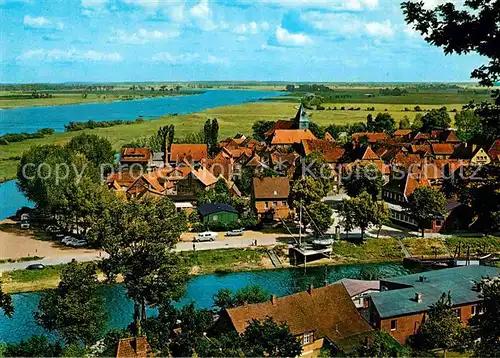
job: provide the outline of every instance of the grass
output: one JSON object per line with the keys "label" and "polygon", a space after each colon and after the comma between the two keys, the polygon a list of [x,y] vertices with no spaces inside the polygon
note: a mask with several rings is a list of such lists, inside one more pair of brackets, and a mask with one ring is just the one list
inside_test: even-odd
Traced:
{"label": "grass", "polygon": [[18,259],[10,259],[0,260],[0,264],[9,263],[21,262],[25,262],[39,260],[43,259],[45,257],[34,256],[30,256],[28,257],[22,257]]}
{"label": "grass", "polygon": [[334,244],[333,247],[333,259],[345,263],[361,263],[384,262],[396,261],[402,259],[404,256],[398,244],[396,239],[390,238],[383,238],[379,239],[370,239],[366,240],[362,243],[355,243],[343,240]]}
{"label": "grass", "polygon": [[265,249],[230,249],[210,250],[182,252],[181,255],[185,260],[186,265],[192,268],[192,273],[201,274],[231,272],[265,268],[262,262],[267,255]]}
{"label": "grass", "polygon": [[12,293],[19,292],[41,291],[57,287],[62,269],[66,265],[62,264],[61,265],[47,266],[42,270],[19,270],[4,272],[2,276],[3,286],[6,292]]}
{"label": "grass", "polygon": [[445,245],[445,240],[437,238],[406,238],[401,240],[409,251],[412,256],[425,256],[434,257],[435,253],[434,247],[435,249],[436,247],[438,256],[447,256],[449,252],[448,248]]}
{"label": "grass", "polygon": [[452,253],[454,252],[456,247],[461,246],[461,252],[464,256],[467,252],[467,247],[470,247],[470,254],[474,256],[477,252],[486,253],[493,253],[500,254],[500,237],[489,236],[485,237],[481,237],[477,238],[471,237],[451,237],[446,239],[446,244]]}

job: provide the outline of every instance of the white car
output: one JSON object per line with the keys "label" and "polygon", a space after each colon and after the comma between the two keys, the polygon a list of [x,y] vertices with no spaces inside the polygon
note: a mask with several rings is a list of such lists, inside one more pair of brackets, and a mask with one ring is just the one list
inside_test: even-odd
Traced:
{"label": "white car", "polygon": [[217,237],[217,233],[213,232],[203,232],[196,235],[196,237],[194,239],[195,242],[214,241],[215,241]]}

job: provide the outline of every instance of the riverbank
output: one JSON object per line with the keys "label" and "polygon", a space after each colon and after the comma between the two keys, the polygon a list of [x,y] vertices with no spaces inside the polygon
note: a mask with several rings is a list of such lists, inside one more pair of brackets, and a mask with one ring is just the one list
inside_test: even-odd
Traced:
{"label": "riverbank", "polygon": [[59,106],[78,104],[85,104],[104,103],[122,101],[127,101],[160,97],[171,97],[203,93],[203,91],[166,92],[154,91],[156,92],[136,93],[129,91],[117,91],[115,92],[92,93],[74,92],[50,93],[53,97],[45,98],[30,98],[28,94],[12,92],[12,96],[0,94],[0,109],[5,110],[20,108]]}
{"label": "riverbank", "polygon": [[[244,248],[216,249],[210,250],[184,251],[180,253],[184,260],[186,266],[192,276],[261,270],[270,270],[274,268],[267,254],[268,247],[248,247]],[[392,238],[366,239],[362,244],[343,241],[334,244],[331,258],[326,258],[309,263],[307,267],[395,263],[401,263],[404,256],[397,239]],[[500,237],[471,238],[451,237],[445,239],[427,238],[406,238],[402,240],[410,253],[415,256],[434,257],[436,247],[439,256],[447,256],[449,252],[453,253],[459,244],[463,251],[466,246],[471,246],[471,254],[475,255],[477,249],[485,249],[493,253],[500,253]],[[55,288],[59,281],[59,276],[64,265],[47,266],[44,270],[36,271],[22,270],[3,272],[4,289],[8,292],[13,293],[39,291]],[[283,268],[291,268],[287,245],[280,244],[272,246],[280,259]]]}

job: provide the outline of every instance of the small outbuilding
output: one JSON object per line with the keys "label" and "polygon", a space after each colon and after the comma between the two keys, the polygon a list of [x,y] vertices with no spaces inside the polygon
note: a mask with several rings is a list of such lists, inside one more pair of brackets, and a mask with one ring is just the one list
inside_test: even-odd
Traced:
{"label": "small outbuilding", "polygon": [[220,224],[225,225],[233,223],[238,220],[238,213],[235,208],[228,204],[223,204],[209,203],[201,205],[198,209],[202,219],[202,222],[206,224],[210,223],[213,224]]}

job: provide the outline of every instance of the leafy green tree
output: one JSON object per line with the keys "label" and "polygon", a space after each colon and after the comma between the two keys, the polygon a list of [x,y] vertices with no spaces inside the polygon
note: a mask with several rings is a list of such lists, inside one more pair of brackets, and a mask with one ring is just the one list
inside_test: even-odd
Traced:
{"label": "leafy green tree", "polygon": [[134,302],[134,313],[136,329],[140,332],[141,321],[146,319],[146,306],[156,306],[170,302],[181,297],[184,291],[184,285],[187,279],[187,272],[181,263],[179,255],[172,251],[186,227],[186,218],[184,214],[177,211],[172,201],[165,196],[160,199],[131,200],[112,206],[102,214],[96,228],[102,239],[102,247],[111,256],[104,261],[109,263],[108,269],[113,273],[122,273],[124,277],[124,282],[128,295]]}
{"label": "leafy green tree", "polygon": [[305,207],[305,215],[302,216],[304,225],[310,225],[310,227],[313,231],[316,236],[322,236],[326,233],[333,223],[333,213],[330,207],[326,204],[322,202],[314,202]]}
{"label": "leafy green tree", "polygon": [[424,237],[424,232],[426,227],[430,222],[432,220],[443,216],[445,212],[446,198],[443,194],[430,186],[416,188],[410,197],[409,197],[406,209],[411,216],[417,220],[418,225],[422,232],[422,237]]}
{"label": "leafy green tree", "polygon": [[298,208],[301,204],[307,206],[314,202],[320,201],[325,195],[324,187],[323,187],[322,183],[309,176],[305,176],[297,180],[295,180],[291,189],[290,195],[293,201],[294,206]]}
{"label": "leafy green tree", "polygon": [[62,345],[58,342],[51,344],[47,336],[41,335],[39,336],[33,336],[26,340],[23,340],[18,343],[7,343],[5,349],[3,357],[60,357],[63,353],[63,349]]}
{"label": "leafy green tree", "polygon": [[274,121],[259,120],[259,121],[254,122],[253,126],[252,124],[253,137],[261,141],[265,140],[265,133],[271,129],[272,129],[276,122]]}
{"label": "leafy green tree", "polygon": [[309,123],[309,127],[310,131],[314,134],[315,137],[320,139],[324,138],[325,132],[325,127],[321,126],[314,122],[310,121]]}
{"label": "leafy green tree", "polygon": [[463,110],[456,114],[455,119],[455,124],[457,128],[457,135],[461,140],[466,142],[479,135],[481,135],[482,130],[481,125],[481,119],[474,111],[470,110]]}
{"label": "leafy green tree", "polygon": [[389,113],[383,112],[385,113],[378,113],[373,122],[373,128],[372,128],[374,132],[390,132],[394,129],[395,123],[395,121]]}
{"label": "leafy green tree", "polygon": [[408,357],[409,355],[408,349],[404,346],[400,344],[393,338],[388,334],[384,332],[376,331],[370,338],[368,344],[364,344],[356,353],[355,355],[362,357],[382,357],[386,358],[393,357]]}
{"label": "leafy green tree", "polygon": [[429,132],[432,130],[443,130],[449,128],[451,123],[451,119],[447,111],[446,107],[443,107],[439,109],[433,109],[425,114],[422,118],[422,126],[421,130],[424,132]]}
{"label": "leafy green tree", "polygon": [[353,206],[355,211],[354,220],[354,225],[360,228],[361,232],[361,238],[363,241],[365,232],[374,222],[374,218],[376,213],[377,207],[371,195],[366,192],[362,192],[359,196],[351,199],[353,203],[352,208]]}
{"label": "leafy green tree", "polygon": [[103,349],[101,354],[98,354],[103,357],[111,357],[116,356],[117,350],[117,346],[120,340],[124,338],[129,338],[134,335],[127,329],[110,329],[104,336],[102,341],[103,345]]}
{"label": "leafy green tree", "polygon": [[415,116],[414,120],[411,126],[411,129],[415,131],[420,131],[423,125],[422,118],[423,117],[422,113],[417,113]]}
{"label": "leafy green tree", "polygon": [[10,295],[2,290],[2,282],[0,279],[0,308],[3,312],[5,316],[11,318],[14,312],[14,307],[12,303],[12,299]]}
{"label": "leafy green tree", "polygon": [[269,300],[269,295],[261,286],[257,285],[247,285],[233,294],[230,289],[221,289],[213,296],[214,306],[221,310],[229,308],[237,307],[243,305],[245,302],[249,304],[265,302],[265,301]]}
{"label": "leafy green tree", "polygon": [[299,356],[302,352],[302,346],[296,337],[292,335],[289,328],[286,323],[275,323],[272,318],[268,317],[262,321],[256,320],[252,320],[242,335],[242,350],[246,357],[294,357]]}
{"label": "leafy green tree", "polygon": [[243,194],[249,196],[251,193],[251,189],[253,177],[253,168],[249,167],[242,167],[240,173],[240,175],[235,179],[235,183],[238,188],[241,192]]}
{"label": "leafy green tree", "polygon": [[500,335],[500,279],[498,278],[484,278],[479,282],[480,296],[482,299],[481,306],[484,312],[473,317],[469,322],[472,326],[476,337],[481,339],[474,345],[474,357],[485,357],[487,356],[496,357],[500,356],[500,342],[498,338]]}
{"label": "leafy green tree", "polygon": [[426,318],[419,327],[417,333],[412,340],[412,346],[423,351],[429,351],[433,349],[443,349],[445,358],[447,350],[458,348],[462,348],[467,339],[466,338],[469,334],[468,330],[462,326],[453,308],[450,294],[443,293],[439,300],[435,303],[431,305]]}
{"label": "leafy green tree", "polygon": [[368,164],[366,165],[356,165],[351,172],[344,176],[342,181],[347,194],[352,197],[359,196],[364,191],[370,194],[374,200],[378,197],[382,189],[383,183],[382,173],[378,169],[376,166]]}
{"label": "leafy green tree", "polygon": [[97,294],[98,281],[97,276],[97,267],[94,263],[82,264],[73,261],[63,268],[61,275],[61,280],[57,289],[51,290],[43,294],[38,305],[38,311],[34,313],[37,324],[49,331],[57,331],[67,344],[78,344],[82,342],[87,346],[94,343],[102,336],[106,321],[103,303]]}
{"label": "leafy green tree", "polygon": [[[313,195],[320,195],[319,199],[313,201],[316,201],[327,195],[332,189],[332,172],[326,161],[321,153],[315,151],[310,154],[301,160],[299,165],[297,165],[294,175],[295,180],[300,182],[299,187],[305,188],[309,187],[311,190],[316,191]],[[311,180],[301,180],[305,178],[311,178],[315,183],[313,186]],[[312,201],[304,201],[305,206]],[[311,195],[305,195],[306,198]],[[296,198],[300,200],[300,197]]]}
{"label": "leafy green tree", "polygon": [[103,137],[97,135],[83,133],[73,138],[67,143],[66,147],[73,152],[83,154],[89,162],[93,163],[97,167],[106,164],[113,164],[115,153],[109,140]]}
{"label": "leafy green tree", "polygon": [[377,226],[377,238],[379,237],[381,229],[384,224],[389,224],[390,222],[390,212],[388,207],[386,203],[382,201],[379,201],[375,203],[375,210],[373,219],[372,223],[376,228]]}
{"label": "leafy green tree", "polygon": [[337,208],[340,219],[340,224],[344,229],[348,235],[355,227],[354,222],[356,212],[353,201],[344,199],[341,203]]}
{"label": "leafy green tree", "polygon": [[409,129],[411,128],[411,124],[408,116],[406,114],[399,122],[399,126],[398,124],[399,129]]}
{"label": "leafy green tree", "polygon": [[219,126],[218,122],[216,118],[212,119],[212,120],[208,119],[205,123],[203,130],[204,134],[204,141],[206,145],[207,143],[209,154],[214,155],[218,150],[218,138]]}
{"label": "leafy green tree", "polygon": [[367,131],[371,132],[375,132],[374,127],[374,123],[373,116],[370,112],[367,116],[367,123],[366,125]]}
{"label": "leafy green tree", "polygon": [[[451,2],[440,5],[433,9],[428,9],[423,2],[405,1],[402,5],[406,22],[411,25],[424,36],[425,41],[433,45],[443,48],[446,54],[454,54],[476,53],[489,59],[489,63],[473,70],[471,77],[479,80],[480,84],[484,86],[491,86],[500,79],[500,48],[493,34],[498,34],[500,30],[498,19],[492,14],[498,14],[498,0],[478,0],[476,1],[466,1],[463,7],[458,8]],[[492,139],[500,137],[500,91],[496,90],[492,95],[495,103],[485,102],[478,105],[470,105],[469,108],[474,109],[477,115],[481,116],[482,132],[484,136]]]}

